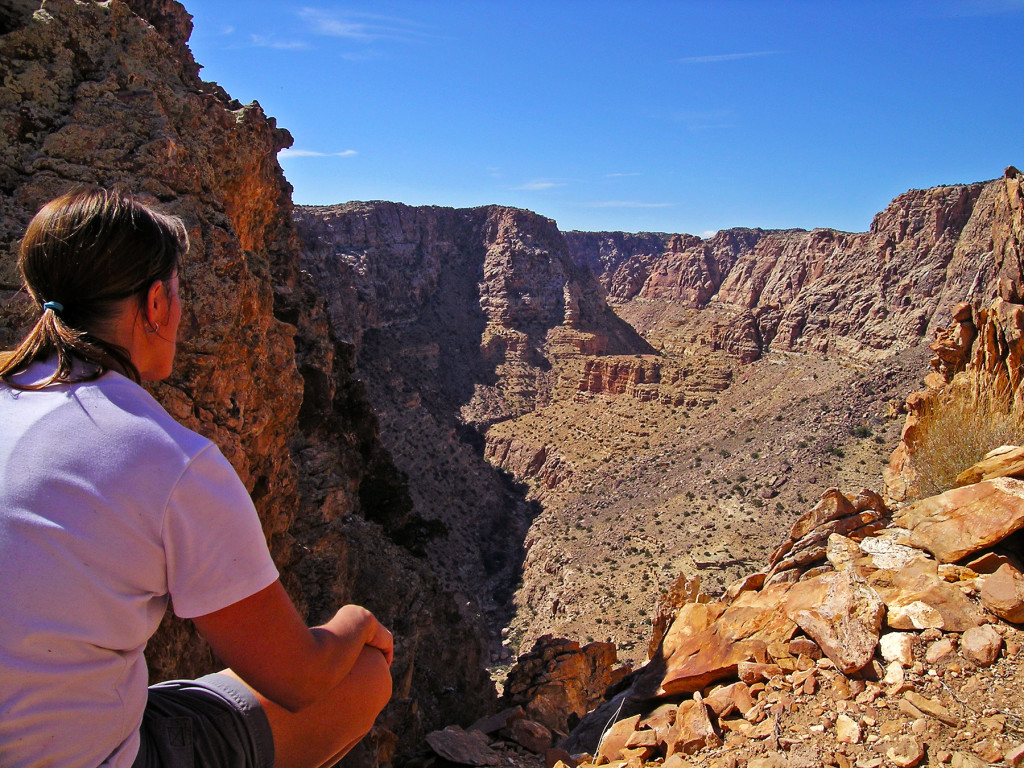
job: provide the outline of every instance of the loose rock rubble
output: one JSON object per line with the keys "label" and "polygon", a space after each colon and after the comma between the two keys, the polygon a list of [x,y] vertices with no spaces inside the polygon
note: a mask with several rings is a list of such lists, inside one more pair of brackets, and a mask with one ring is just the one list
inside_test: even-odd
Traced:
{"label": "loose rock rubble", "polygon": [[[652,660],[636,672],[612,671],[615,650],[546,639],[509,675],[520,706],[464,737],[475,744],[490,734],[489,762],[471,762],[433,748],[445,760],[477,765],[523,764],[523,749],[551,768],[607,765],[613,768],[712,766],[880,768],[946,764],[951,766],[1024,765],[1024,696],[1021,692],[1024,634],[1014,623],[1024,611],[1020,532],[1024,527],[1024,481],[1006,476],[974,483],[908,506],[894,514],[869,490],[849,498],[833,488],[796,523],[763,574],[741,579],[716,600],[702,594],[694,579],[677,585],[661,613]],[[551,696],[570,677],[577,691],[610,681],[606,700],[582,719],[566,740],[559,737],[587,697]],[[557,740],[565,752],[550,750]]]}

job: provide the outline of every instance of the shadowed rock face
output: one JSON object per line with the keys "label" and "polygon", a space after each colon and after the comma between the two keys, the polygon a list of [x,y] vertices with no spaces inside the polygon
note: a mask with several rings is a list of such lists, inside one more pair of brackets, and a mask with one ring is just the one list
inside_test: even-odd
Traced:
{"label": "shadowed rock face", "polygon": [[305,245],[304,266],[324,292],[334,332],[357,346],[357,375],[365,383],[380,420],[383,441],[408,480],[424,553],[446,574],[449,586],[487,616],[495,631],[507,622],[511,588],[521,569],[526,530],[537,509],[517,486],[483,459],[483,437],[466,425],[480,426],[530,412],[552,399],[566,371],[573,371],[570,385],[575,388],[581,354],[649,351],[649,347],[607,308],[591,275],[572,263],[555,223],[529,212],[495,206],[466,210],[381,203],[352,203],[328,207],[297,207],[295,217]]}
{"label": "shadowed rock face", "polygon": [[[37,316],[20,289],[16,265],[17,242],[32,215],[46,201],[79,184],[121,185],[185,221],[192,246],[181,267],[185,309],[175,374],[152,391],[177,420],[217,442],[252,494],[285,584],[313,622],[323,620],[343,601],[363,602],[396,630],[395,702],[381,721],[411,746],[425,727],[475,716],[493,697],[480,656],[480,627],[439,584],[428,564],[409,551],[407,531],[416,525],[405,483],[379,442],[376,421],[361,385],[352,379],[353,347],[332,333],[326,307],[299,265],[299,242],[291,221],[290,189],[275,158],[292,140],[256,103],[241,106],[215,84],[202,82],[186,42],[192,26],[184,7],[169,0],[85,2],[7,3],[0,17],[0,68],[6,75],[0,95],[0,347],[11,347]],[[168,620],[146,651],[154,678],[201,674],[217,664],[188,624]]]}

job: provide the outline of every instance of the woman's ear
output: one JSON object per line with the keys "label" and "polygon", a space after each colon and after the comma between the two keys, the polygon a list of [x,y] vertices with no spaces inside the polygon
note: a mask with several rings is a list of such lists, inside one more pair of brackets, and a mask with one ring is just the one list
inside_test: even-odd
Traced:
{"label": "woman's ear", "polygon": [[146,294],[145,307],[145,318],[148,329],[152,332],[158,332],[161,322],[166,323],[169,310],[169,303],[167,299],[167,293],[163,281],[157,279],[149,287]]}

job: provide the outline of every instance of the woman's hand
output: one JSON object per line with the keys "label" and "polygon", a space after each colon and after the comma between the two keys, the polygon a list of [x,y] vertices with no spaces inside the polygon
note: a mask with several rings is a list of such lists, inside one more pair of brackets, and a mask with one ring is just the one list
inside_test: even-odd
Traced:
{"label": "woman's hand", "polygon": [[361,639],[362,644],[376,648],[382,652],[390,667],[393,660],[393,635],[374,616],[370,611],[360,606],[350,604],[341,608],[330,621],[318,628],[329,632],[340,638],[345,637],[357,637]]}

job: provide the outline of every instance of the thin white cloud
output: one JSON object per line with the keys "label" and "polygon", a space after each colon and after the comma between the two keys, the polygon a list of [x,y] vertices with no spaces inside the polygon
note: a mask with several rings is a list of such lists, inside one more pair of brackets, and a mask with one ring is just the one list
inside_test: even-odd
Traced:
{"label": "thin white cloud", "polygon": [[701,232],[699,236],[703,239],[709,239],[715,236],[718,232],[718,230],[708,230]]}
{"label": "thin white cloud", "polygon": [[350,149],[339,152],[327,153],[309,150],[285,148],[279,152],[279,157],[287,158],[292,157],[351,157],[357,155],[358,152]]}
{"label": "thin white cloud", "polygon": [[252,46],[276,49],[281,50],[299,50],[306,49],[310,46],[305,42],[297,40],[277,40],[271,36],[252,34],[250,38]]}
{"label": "thin white cloud", "polygon": [[560,182],[543,179],[537,179],[512,188],[518,191],[540,191],[558,187],[566,186],[566,182]]}
{"label": "thin white cloud", "polygon": [[687,57],[676,59],[676,63],[687,64],[705,64],[716,63],[768,56],[775,55],[779,53],[778,51],[757,51],[755,52],[742,52],[712,55]]}
{"label": "thin white cloud", "polygon": [[327,10],[315,7],[302,7],[297,14],[308,26],[313,33],[320,35],[340,38],[356,42],[369,43],[379,40],[394,40],[410,42],[432,36],[426,26],[408,19],[373,14]]}
{"label": "thin white cloud", "polygon": [[672,207],[675,203],[653,203],[637,201],[597,201],[580,204],[584,207],[593,208],[663,208]]}
{"label": "thin white cloud", "polygon": [[606,179],[607,178],[636,177],[640,176],[642,174],[638,172],[621,172],[617,173],[611,173],[605,174]]}

